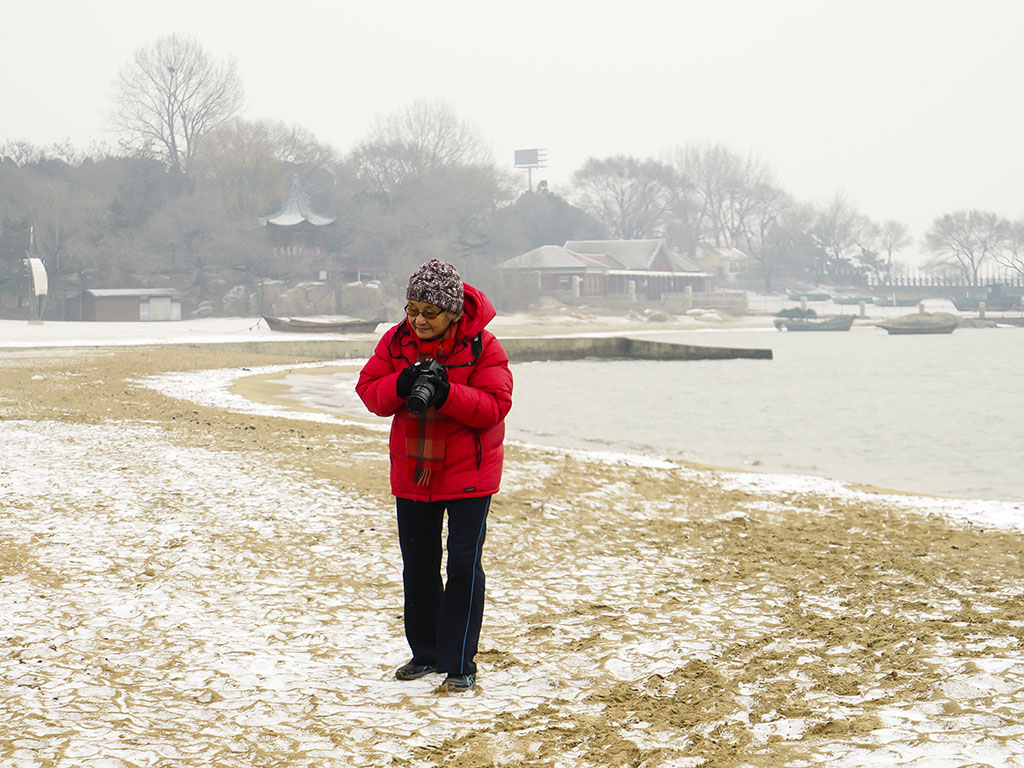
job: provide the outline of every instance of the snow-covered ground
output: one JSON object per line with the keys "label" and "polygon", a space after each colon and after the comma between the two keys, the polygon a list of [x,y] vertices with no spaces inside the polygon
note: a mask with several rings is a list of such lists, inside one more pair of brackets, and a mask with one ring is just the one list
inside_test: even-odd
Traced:
{"label": "snow-covered ground", "polygon": [[32,324],[25,321],[0,320],[0,348],[24,348],[54,346],[116,346],[189,343],[218,343],[255,340],[268,341],[286,341],[297,338],[318,338],[321,334],[286,334],[270,331],[261,318],[207,318],[203,319],[160,322],[75,322],[47,321],[41,324]]}

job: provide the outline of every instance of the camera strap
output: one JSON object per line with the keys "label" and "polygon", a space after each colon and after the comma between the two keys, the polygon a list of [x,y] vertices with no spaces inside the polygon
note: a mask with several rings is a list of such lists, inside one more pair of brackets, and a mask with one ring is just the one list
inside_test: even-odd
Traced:
{"label": "camera strap", "polygon": [[477,333],[470,341],[470,348],[473,358],[470,362],[454,365],[445,365],[446,368],[457,368],[473,366],[477,363],[482,353],[483,346],[482,341],[481,334]]}

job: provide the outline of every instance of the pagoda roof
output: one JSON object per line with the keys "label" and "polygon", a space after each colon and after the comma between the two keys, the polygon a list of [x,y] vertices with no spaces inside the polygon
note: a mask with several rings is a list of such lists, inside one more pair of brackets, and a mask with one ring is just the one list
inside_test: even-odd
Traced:
{"label": "pagoda roof", "polygon": [[299,188],[298,181],[294,180],[288,198],[283,206],[276,212],[268,216],[259,218],[262,224],[284,227],[291,227],[299,225],[305,222],[317,227],[326,226],[334,222],[336,218],[324,216],[312,210],[309,196]]}

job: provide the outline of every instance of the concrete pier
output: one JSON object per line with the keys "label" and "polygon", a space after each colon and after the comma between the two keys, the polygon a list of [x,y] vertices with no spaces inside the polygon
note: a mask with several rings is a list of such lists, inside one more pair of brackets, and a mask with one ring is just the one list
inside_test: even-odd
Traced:
{"label": "concrete pier", "polygon": [[772,349],[752,349],[703,346],[635,339],[623,336],[611,337],[521,337],[501,339],[510,359],[515,362],[550,360],[569,360],[589,358],[668,360],[698,360],[721,359],[772,359]]}
{"label": "concrete pier", "polygon": [[[597,337],[568,336],[564,337],[499,337],[512,362],[555,360],[577,360],[587,358],[673,360],[772,359],[772,349],[717,347],[634,339],[624,336]],[[362,339],[288,339],[217,343],[217,348],[233,352],[327,359],[354,359],[367,358],[372,354],[377,342],[377,337]],[[183,344],[187,347],[212,346],[208,344]]]}

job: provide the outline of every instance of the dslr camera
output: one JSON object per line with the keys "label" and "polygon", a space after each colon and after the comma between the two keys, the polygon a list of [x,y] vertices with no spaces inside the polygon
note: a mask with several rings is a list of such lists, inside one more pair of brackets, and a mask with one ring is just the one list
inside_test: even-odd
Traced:
{"label": "dslr camera", "polygon": [[445,367],[433,358],[428,358],[415,364],[419,372],[406,401],[406,407],[411,413],[419,415],[425,412],[435,396],[440,383],[448,379]]}

